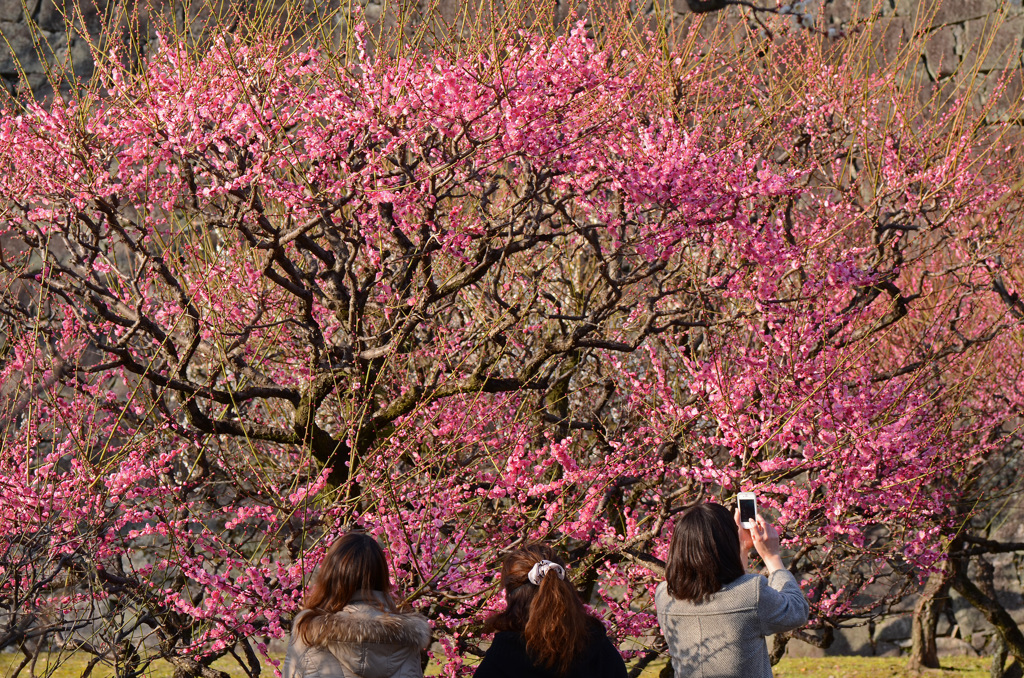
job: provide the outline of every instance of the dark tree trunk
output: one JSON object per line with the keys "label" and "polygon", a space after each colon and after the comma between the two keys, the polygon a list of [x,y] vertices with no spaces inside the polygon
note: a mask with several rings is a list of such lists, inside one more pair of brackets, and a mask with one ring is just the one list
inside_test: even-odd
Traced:
{"label": "dark tree trunk", "polygon": [[[1004,669],[1008,655],[1008,647],[1006,641],[1000,632],[995,637],[995,648],[990,669],[990,678],[1021,678],[1021,664],[1019,660],[1013,662],[1008,669]],[[980,556],[977,561],[979,569],[977,584],[979,590],[991,600],[997,600],[997,596],[994,583],[994,566],[984,556]]]}
{"label": "dark tree trunk", "polygon": [[772,666],[775,666],[781,659],[784,655],[789,641],[789,636],[785,634],[775,634],[773,640],[772,647],[770,651],[770,662]]}
{"label": "dark tree trunk", "polygon": [[1004,669],[1006,660],[1008,656],[1008,649],[1004,640],[997,633],[996,640],[996,646],[993,655],[990,670],[990,678],[1004,678]]}
{"label": "dark tree trunk", "polygon": [[[987,594],[968,578],[966,559],[951,559],[952,575],[951,583],[954,589],[983,614],[988,622],[993,625],[1010,653],[1016,658],[1016,665],[1024,666],[1024,634],[1006,610],[999,602],[991,589]],[[986,561],[982,566],[982,585],[988,588],[986,566],[991,567]]]}
{"label": "dark tree trunk", "polygon": [[933,669],[939,668],[936,643],[936,630],[939,617],[947,601],[950,584],[949,565],[944,565],[941,570],[930,575],[913,612],[911,636],[912,644],[911,651],[908,661],[908,668],[915,672],[926,668]]}

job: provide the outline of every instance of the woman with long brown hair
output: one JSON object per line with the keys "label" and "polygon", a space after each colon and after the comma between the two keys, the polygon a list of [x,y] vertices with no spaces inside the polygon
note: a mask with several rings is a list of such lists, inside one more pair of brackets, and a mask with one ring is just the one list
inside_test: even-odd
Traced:
{"label": "woman with long brown hair", "polygon": [[306,676],[322,678],[423,678],[420,650],[430,645],[430,626],[422,615],[399,612],[392,596],[389,570],[384,552],[372,537],[358,532],[350,532],[337,540],[328,551],[304,597],[303,610],[296,616],[282,672],[284,678],[302,678]]}
{"label": "woman with long brown hair", "polygon": [[607,636],[600,621],[586,612],[578,593],[568,577],[566,564],[550,546],[532,543],[512,552],[504,559],[501,574],[501,584],[506,596],[507,608],[487,620],[486,630],[495,632],[494,638],[475,674],[476,678],[623,678],[627,675],[624,661]]}
{"label": "woman with long brown hair", "polygon": [[[675,675],[709,678],[771,678],[772,674],[765,636],[801,627],[808,619],[808,603],[793,574],[786,569],[780,554],[780,542],[777,530],[759,514],[749,531],[741,527],[739,517],[720,504],[702,503],[687,509],[677,519],[669,549],[666,578],[656,589],[655,600],[659,624],[667,643]],[[748,552],[753,547],[759,553],[768,571],[768,577],[746,572]]]}

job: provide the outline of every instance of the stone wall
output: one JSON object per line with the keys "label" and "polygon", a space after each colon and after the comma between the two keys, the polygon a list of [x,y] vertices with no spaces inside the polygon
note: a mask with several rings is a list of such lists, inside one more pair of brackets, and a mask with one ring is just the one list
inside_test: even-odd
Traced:
{"label": "stone wall", "polygon": [[[54,63],[71,63],[73,72],[79,77],[85,78],[92,74],[92,61],[87,42],[73,30],[69,32],[62,7],[53,0],[0,0],[0,34],[3,38],[0,48],[0,86],[9,92],[19,91],[28,86],[39,95],[46,95],[51,91],[47,81],[47,69]],[[85,10],[82,16],[86,30],[93,32],[98,28],[98,10],[83,2]]]}
{"label": "stone wall", "polygon": [[[817,657],[837,655],[898,656],[907,652],[910,646],[911,613],[917,598],[912,595],[890,614],[855,627],[837,630],[832,646],[824,650],[799,641],[791,641],[786,649],[789,656]],[[954,591],[951,590],[937,628],[937,647],[940,657],[959,655],[976,656],[993,654],[996,641],[995,631],[980,612]],[[1000,603],[1006,608],[1018,625],[1024,625],[1024,557],[1020,554],[999,554],[987,558],[994,567],[993,584]],[[1024,542],[1024,502],[1019,500],[1000,512],[1000,519],[989,534],[989,538],[1002,542]],[[974,578],[976,571],[973,564],[969,574]]]}
{"label": "stone wall", "polygon": [[[1021,70],[1024,39],[1024,11],[1019,0],[781,0],[779,4],[790,3],[791,11],[807,13],[822,29],[850,30],[863,25],[868,17],[875,16],[870,29],[876,33],[882,55],[898,55],[915,32],[928,36],[922,51],[911,59],[916,65],[912,78],[924,85],[954,86],[972,79],[980,84],[979,95],[984,98],[1005,78],[1008,88],[993,115],[1001,115],[1007,101],[1022,94]],[[79,78],[89,77],[93,67],[86,35],[95,35],[102,19],[131,13],[136,0],[0,0],[0,86],[11,92],[30,86],[39,96],[49,93],[46,74],[49,64],[64,64]],[[750,12],[737,7],[696,15],[689,8],[713,7],[729,0],[610,0],[614,2],[629,2],[637,14],[668,18],[678,26],[697,20],[709,29],[721,23],[751,22]],[[181,0],[148,0],[135,29],[147,33],[146,10],[154,5],[178,14],[179,26],[183,14]],[[462,0],[441,0],[434,5],[437,26],[459,15]],[[371,22],[389,20],[382,16],[383,0],[355,0]],[[564,18],[580,0],[559,0],[555,18]],[[339,17],[332,22],[334,31],[343,31],[348,22]],[[429,2],[406,0],[408,7],[428,6]],[[307,0],[337,7],[340,0]],[[760,5],[776,7],[776,0],[757,0]],[[192,4],[210,6],[209,0]],[[772,15],[761,13],[762,18],[772,19]]]}

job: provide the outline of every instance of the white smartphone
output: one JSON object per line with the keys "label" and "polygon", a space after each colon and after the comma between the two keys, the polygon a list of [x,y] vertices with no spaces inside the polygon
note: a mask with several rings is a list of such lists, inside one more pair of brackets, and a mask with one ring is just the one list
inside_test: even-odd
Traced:
{"label": "white smartphone", "polygon": [[746,529],[750,529],[755,525],[757,512],[755,494],[751,492],[739,492],[738,497],[741,526]]}

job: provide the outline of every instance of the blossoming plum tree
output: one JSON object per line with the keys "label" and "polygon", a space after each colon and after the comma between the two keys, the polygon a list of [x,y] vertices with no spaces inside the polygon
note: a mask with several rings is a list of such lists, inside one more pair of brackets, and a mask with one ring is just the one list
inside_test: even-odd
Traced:
{"label": "blossoming plum tree", "polygon": [[490,50],[336,59],[327,49],[290,50],[269,35],[221,36],[203,51],[167,38],[138,71],[113,58],[99,65],[105,89],[6,111],[0,124],[3,424],[0,601],[7,616],[0,644],[29,647],[37,637],[113,662],[124,675],[140,675],[155,658],[171,660],[181,675],[222,676],[211,661],[230,653],[255,676],[266,637],[281,637],[300,601],[302,584],[333,535],[358,524],[387,545],[402,599],[427,613],[448,659],[474,652],[502,552],[526,538],[555,541],[569,554],[574,574],[619,637],[650,637],[656,625],[648,599],[678,511],[702,497],[726,502],[741,488],[753,489],[786,528],[785,541],[810,593],[819,632],[899,599],[918,574],[938,563],[958,517],[946,511],[957,484],[996,444],[991,434],[1020,409],[1020,366],[1004,348],[1020,338],[1019,197],[1011,154],[965,99],[945,117],[927,117],[893,71],[867,75],[841,50],[807,37],[777,38],[753,65],[724,53],[663,55],[644,43],[597,45],[580,27],[557,39],[505,32]]}

